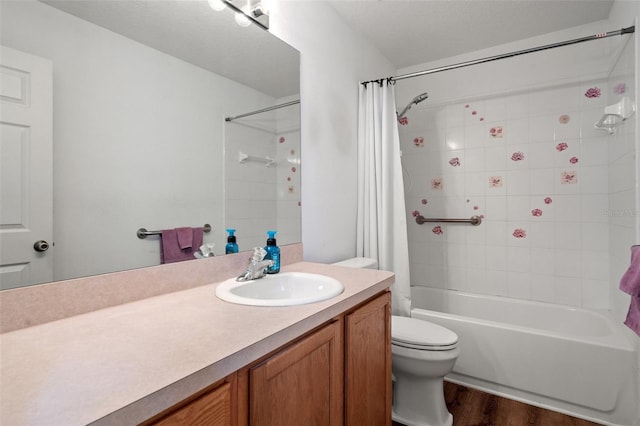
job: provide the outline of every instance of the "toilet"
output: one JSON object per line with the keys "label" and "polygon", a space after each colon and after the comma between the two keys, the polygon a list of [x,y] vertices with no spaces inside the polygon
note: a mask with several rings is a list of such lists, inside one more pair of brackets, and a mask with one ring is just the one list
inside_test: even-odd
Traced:
{"label": "toilet", "polygon": [[[392,370],[394,378],[392,419],[407,426],[452,426],[454,417],[448,412],[445,402],[443,388],[443,378],[452,370],[459,353],[458,338],[455,333],[439,325],[418,319],[398,316],[392,316]],[[377,260],[360,257],[337,262],[333,265],[348,267],[378,269]]]}

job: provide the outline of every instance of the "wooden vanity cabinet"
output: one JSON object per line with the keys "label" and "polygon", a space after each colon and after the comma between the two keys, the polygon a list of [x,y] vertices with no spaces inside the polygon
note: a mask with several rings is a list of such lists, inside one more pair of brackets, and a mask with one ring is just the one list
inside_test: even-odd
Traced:
{"label": "wooden vanity cabinet", "polygon": [[242,369],[215,385],[158,416],[143,425],[272,426],[391,426],[391,318],[390,293],[386,291],[278,350],[257,362]]}
{"label": "wooden vanity cabinet", "polygon": [[237,373],[230,376],[188,399],[145,422],[140,426],[174,426],[178,425],[201,426],[237,426]]}

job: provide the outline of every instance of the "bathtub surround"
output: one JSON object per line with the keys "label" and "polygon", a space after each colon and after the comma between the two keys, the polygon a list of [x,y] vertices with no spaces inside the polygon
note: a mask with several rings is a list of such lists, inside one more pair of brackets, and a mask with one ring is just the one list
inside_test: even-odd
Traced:
{"label": "bathtub surround", "polygon": [[416,286],[412,288],[412,317],[438,324],[451,330],[459,336],[460,355],[452,373],[447,376],[447,380],[485,390],[498,395],[590,420],[615,425],[634,425],[638,397],[634,367],[637,351],[634,344],[628,340],[626,330],[611,315],[562,305],[475,294]]}
{"label": "bathtub surround", "polygon": [[377,259],[380,269],[396,272],[396,281],[392,287],[392,303],[393,315],[410,316],[410,276],[402,172],[397,124],[394,86],[389,82],[380,81],[359,85],[358,140],[358,197],[356,231],[356,256]]}
{"label": "bathtub surround", "polygon": [[[566,384],[533,388],[546,371],[560,375],[556,358],[561,351],[555,350],[547,371],[540,365],[533,371],[505,373],[503,367],[517,358],[514,347],[493,346],[477,353],[480,361],[490,363],[495,359],[505,360],[493,369],[485,365],[474,372],[453,370],[458,380],[512,397],[613,424],[638,424],[639,355],[637,337],[622,324],[629,307],[629,296],[618,289],[619,280],[629,265],[628,248],[637,242],[637,114],[631,115],[613,135],[593,127],[602,115],[603,107],[617,102],[625,94],[637,100],[637,34],[573,46],[398,82],[396,92],[400,104],[427,90],[430,99],[410,110],[400,130],[404,169],[413,293],[434,290],[448,297],[464,291],[478,298],[501,296],[516,302],[541,302],[602,311],[613,318],[605,326],[617,336],[615,345],[602,341],[592,346],[592,357],[576,351],[574,358],[599,370],[598,355],[603,365],[621,364],[624,372],[598,378],[617,398],[561,402],[570,392],[557,396],[557,391],[580,382],[574,376],[566,378]],[[455,58],[416,66],[399,72],[408,73],[566,39],[607,29],[632,25],[628,18],[640,12],[631,2],[622,2],[622,9],[627,8],[626,20],[621,12],[615,20],[580,27]],[[480,227],[449,224],[417,225],[412,219],[419,214],[428,217],[483,217]],[[522,344],[538,355],[540,351],[533,337],[523,337]],[[474,326],[484,326],[483,309],[471,315]],[[564,346],[575,338],[554,336],[552,347]],[[533,327],[539,327],[547,318],[536,314]],[[472,377],[484,374],[494,375],[484,382]],[[587,393],[603,387],[582,384]],[[519,383],[509,381],[524,372]],[[599,409],[584,410],[585,404]],[[463,346],[461,368],[465,366]]]}

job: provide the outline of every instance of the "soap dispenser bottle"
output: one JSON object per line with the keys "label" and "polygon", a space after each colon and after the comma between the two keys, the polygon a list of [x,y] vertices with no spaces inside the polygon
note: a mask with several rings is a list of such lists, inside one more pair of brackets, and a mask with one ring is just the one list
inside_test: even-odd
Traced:
{"label": "soap dispenser bottle", "polygon": [[234,253],[238,253],[239,249],[239,248],[236,242],[235,231],[237,230],[233,229],[226,229],[229,235],[227,239],[227,243],[225,249],[225,253],[228,254]]}
{"label": "soap dispenser bottle", "polygon": [[279,272],[280,268],[280,248],[276,244],[275,234],[277,234],[277,231],[267,231],[268,238],[266,244],[265,249],[267,253],[264,259],[267,260],[272,260],[273,264],[267,268],[266,272],[269,274],[274,274]]}

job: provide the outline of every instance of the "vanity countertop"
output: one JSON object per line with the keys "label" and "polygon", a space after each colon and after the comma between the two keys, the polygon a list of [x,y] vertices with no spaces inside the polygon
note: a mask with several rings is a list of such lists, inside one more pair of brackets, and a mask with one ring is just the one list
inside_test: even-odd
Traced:
{"label": "vanity countertop", "polygon": [[345,286],[344,293],[332,299],[305,305],[285,307],[259,307],[230,304],[215,297],[215,283],[107,308],[2,334],[0,342],[1,357],[0,384],[0,425],[122,425],[139,423],[219,380],[391,286],[394,276],[390,272],[349,268],[306,262],[283,266],[282,271],[296,271],[322,274],[340,280]]}

